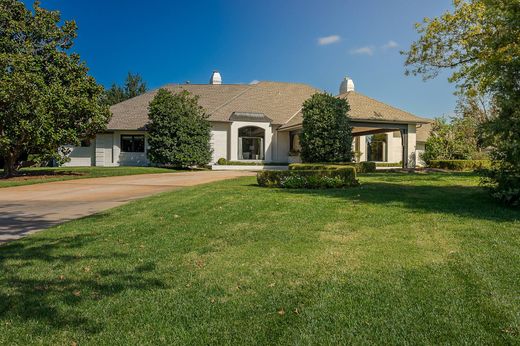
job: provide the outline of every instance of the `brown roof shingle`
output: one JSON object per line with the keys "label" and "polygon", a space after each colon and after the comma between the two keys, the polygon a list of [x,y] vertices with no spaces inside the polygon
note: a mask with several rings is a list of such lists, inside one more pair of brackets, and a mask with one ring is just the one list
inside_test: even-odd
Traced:
{"label": "brown roof shingle", "polygon": [[[350,106],[349,116],[353,119],[358,120],[388,122],[411,123],[426,123],[431,120],[419,117],[418,117],[410,113],[391,106],[371,98],[355,91],[351,91],[340,95],[338,97],[347,99]],[[301,125],[303,118],[301,112],[281,127],[283,129]]]}
{"label": "brown roof shingle", "polygon": [[[305,84],[277,82],[261,82],[253,85],[229,84],[214,85],[208,84],[188,84],[184,85],[174,84],[168,85],[162,88],[175,92],[186,90],[199,97],[199,104],[206,110],[210,121],[217,121],[228,122],[232,113],[255,113],[262,114],[271,119],[273,124],[282,125],[281,130],[302,124],[301,109],[303,102],[319,90]],[[374,121],[412,123],[426,123],[430,121],[368,97],[357,92],[352,91],[338,96],[347,98],[351,108],[349,114],[352,119]],[[108,125],[108,130],[129,130],[144,129],[148,121],[148,105],[158,91],[154,90],[112,106],[110,109],[113,115]]]}
{"label": "brown roof shingle", "polygon": [[[271,119],[273,124],[283,124],[293,115],[299,111],[303,102],[318,90],[305,84],[274,82],[261,82],[253,85],[213,85],[209,84],[199,85],[194,84],[178,85],[168,85],[162,88],[175,92],[185,90],[199,96],[199,104],[206,110],[210,121],[229,121],[230,116],[235,112],[260,113]],[[148,121],[148,105],[155,95],[157,90],[152,91],[115,105],[110,108],[113,115],[108,125],[109,130],[120,130],[143,129]]]}
{"label": "brown roof shingle", "polygon": [[429,123],[423,124],[419,127],[417,127],[416,132],[416,141],[419,142],[426,142],[426,141],[430,135],[430,132],[432,127],[432,123],[431,122]]}

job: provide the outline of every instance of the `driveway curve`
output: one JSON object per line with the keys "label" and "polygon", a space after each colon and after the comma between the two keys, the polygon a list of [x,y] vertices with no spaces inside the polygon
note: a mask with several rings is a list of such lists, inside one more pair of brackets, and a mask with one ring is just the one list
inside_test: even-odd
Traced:
{"label": "driveway curve", "polygon": [[148,174],[125,176],[71,180],[5,188],[0,188],[0,243],[21,238],[27,235],[67,221],[94,214],[126,203],[133,200],[174,189],[244,176],[253,175],[253,172],[233,171],[197,171],[157,174]]}

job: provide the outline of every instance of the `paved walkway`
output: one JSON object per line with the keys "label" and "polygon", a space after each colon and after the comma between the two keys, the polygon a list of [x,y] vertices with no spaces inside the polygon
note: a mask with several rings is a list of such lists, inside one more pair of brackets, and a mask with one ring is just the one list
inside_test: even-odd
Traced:
{"label": "paved walkway", "polygon": [[213,171],[199,171],[197,172],[187,172],[137,175],[73,180],[30,185],[6,188],[0,188],[0,243],[16,239],[63,222],[94,214],[104,210],[118,206],[133,200],[173,189],[254,174],[250,172],[230,171],[217,172]]}

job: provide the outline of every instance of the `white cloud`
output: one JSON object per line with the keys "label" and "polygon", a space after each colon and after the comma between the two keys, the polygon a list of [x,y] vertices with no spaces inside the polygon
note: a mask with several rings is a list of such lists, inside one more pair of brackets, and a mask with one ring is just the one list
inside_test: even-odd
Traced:
{"label": "white cloud", "polygon": [[389,41],[381,47],[383,48],[381,49],[386,49],[384,50],[397,48],[399,47],[398,43],[392,40]]}
{"label": "white cloud", "polygon": [[374,54],[375,48],[372,46],[363,46],[365,47],[361,47],[350,50],[350,54],[355,55],[367,55],[371,56]]}
{"label": "white cloud", "polygon": [[329,35],[331,36],[327,36],[318,38],[318,45],[328,45],[339,42],[341,39],[342,38],[338,35]]}
{"label": "white cloud", "polygon": [[258,84],[260,81],[255,79],[256,80],[253,80],[248,84],[253,85]]}

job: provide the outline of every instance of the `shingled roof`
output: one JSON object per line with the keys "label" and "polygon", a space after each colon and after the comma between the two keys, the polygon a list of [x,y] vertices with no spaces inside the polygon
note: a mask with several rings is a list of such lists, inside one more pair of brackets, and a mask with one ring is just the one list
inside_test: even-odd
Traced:
{"label": "shingled roof", "polygon": [[[224,84],[220,85],[202,84],[168,85],[163,88],[173,92],[186,90],[199,97],[199,104],[206,110],[210,121],[216,121],[229,122],[233,113],[256,113],[264,115],[276,125],[282,125],[295,114],[299,111],[304,101],[319,90],[304,84],[275,82],[262,82],[252,85],[238,85]],[[148,105],[158,91],[155,90],[111,106],[112,117],[108,125],[108,130],[129,130],[144,129],[148,121]]]}
{"label": "shingled roof", "polygon": [[[167,85],[163,88],[173,92],[186,90],[199,97],[199,103],[209,116],[209,121],[231,122],[237,114],[262,114],[264,119],[270,120],[273,125],[282,125],[280,129],[287,129],[300,126],[302,122],[301,108],[304,101],[320,90],[314,88],[305,84],[277,82],[260,82],[254,85],[236,84],[223,84],[219,85],[205,84],[175,84]],[[424,119],[353,91],[337,96],[348,100],[351,108],[349,114],[352,119],[368,121],[410,123],[429,123],[430,119]],[[154,90],[112,106],[110,109],[112,113],[112,117],[108,125],[108,130],[143,130],[148,122],[148,106],[158,91]]]}
{"label": "shingled roof", "polygon": [[[429,123],[431,120],[419,117],[371,98],[355,91],[350,91],[340,95],[338,97],[347,99],[350,106],[349,116],[355,120],[402,123]],[[300,112],[281,127],[281,129],[286,129],[300,126],[303,120],[302,113]]]}
{"label": "shingled roof", "polygon": [[416,130],[416,138],[417,142],[427,142],[425,141],[429,138],[431,129],[432,129],[432,123],[430,122],[431,123],[422,124],[422,126],[418,127]]}

